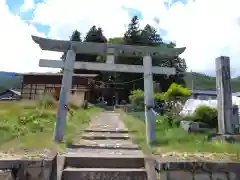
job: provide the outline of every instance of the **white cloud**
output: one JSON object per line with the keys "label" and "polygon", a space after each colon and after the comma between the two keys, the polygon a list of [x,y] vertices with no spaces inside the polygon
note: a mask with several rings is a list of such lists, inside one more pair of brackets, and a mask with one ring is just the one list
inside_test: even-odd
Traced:
{"label": "white cloud", "polygon": [[[122,9],[123,6],[140,10],[143,15],[142,27],[147,23],[154,25],[157,28],[165,29],[168,33],[164,39],[176,41],[178,47],[187,46],[186,52],[181,56],[186,59],[189,69],[196,71],[207,72],[215,70],[215,58],[221,55],[231,56],[231,62],[234,72],[240,67],[238,59],[240,55],[240,13],[239,9],[240,5],[240,0],[195,0],[195,2],[190,1],[185,5],[179,2],[174,4],[168,9],[163,2],[173,2],[165,0],[106,0],[99,1],[91,0],[84,1],[74,0],[48,0],[43,3],[39,3],[36,7],[33,21],[43,24],[50,25],[51,28],[48,37],[62,39],[68,39],[72,31],[76,29],[84,33],[94,24],[103,28],[104,33],[107,37],[120,36],[125,32],[124,24],[129,23],[128,13]],[[34,26],[29,26],[22,22],[19,17],[11,15],[7,10],[5,5],[0,7],[5,11],[0,10],[0,18],[5,18],[0,22],[4,25],[3,32],[0,36],[2,45],[12,38],[12,40],[19,40],[15,46],[15,53],[11,54],[7,59],[12,59],[8,67],[10,70],[11,65],[19,61],[26,62],[31,62],[32,66],[37,65],[38,57],[43,55],[37,46],[31,41],[30,34],[38,34]],[[26,66],[16,66],[16,69],[27,69]],[[159,25],[154,23],[154,18],[160,19]],[[9,56],[7,52],[7,48],[4,49],[5,58]],[[33,7],[30,2],[27,7]],[[30,54],[28,49],[32,49]],[[53,57],[50,54],[48,58]],[[19,60],[14,57],[17,56]]]}
{"label": "white cloud", "polygon": [[[165,1],[171,4],[171,1],[163,0],[119,0],[113,1],[109,0],[97,1],[90,0],[86,1],[66,0],[49,0],[44,4],[39,4],[35,13],[35,20],[45,24],[50,24],[52,28],[50,33],[50,37],[67,38],[72,30],[76,28],[85,33],[89,27],[94,24],[101,26],[108,37],[122,35],[124,31],[123,24],[130,22],[126,12],[121,9],[122,6],[138,9],[143,13],[143,17],[142,26],[149,23],[167,30],[168,33],[165,39],[176,41],[178,46],[186,46],[188,50],[181,56],[186,59],[189,69],[202,72],[211,70],[214,71],[215,62],[215,58],[221,55],[231,56],[231,65],[236,68],[240,68],[240,64],[238,60],[240,56],[240,13],[239,9],[240,5],[240,0],[210,0],[197,0],[194,2],[189,0],[188,4],[184,5],[180,2],[173,4],[168,10],[164,4]],[[157,17],[161,20],[157,26],[153,19]]]}
{"label": "white cloud", "polygon": [[94,25],[99,26],[103,28],[105,34],[109,36],[113,36],[122,35],[125,29],[123,25],[129,21],[128,13],[122,10],[121,7],[122,3],[119,3],[120,1],[105,0],[101,1],[90,0],[86,1],[68,0],[50,0],[45,3],[38,4],[36,8],[34,21],[39,23],[51,25],[51,30],[49,36],[56,38],[66,38],[68,39],[71,34],[71,32],[77,28],[82,32],[88,31],[90,27]]}
{"label": "white cloud", "polygon": [[39,58],[45,58],[50,57],[59,59],[59,55],[55,53],[41,51],[39,47],[32,41],[31,36],[32,35],[44,36],[44,34],[37,32],[35,27],[26,23],[21,20],[19,16],[15,16],[10,13],[6,4],[2,1],[0,1],[0,18],[1,28],[0,39],[1,55],[0,62],[1,66],[0,67],[0,71],[5,71],[28,72],[32,72],[36,71],[38,72],[45,71],[49,71],[49,69],[43,68],[38,67]]}
{"label": "white cloud", "polygon": [[240,1],[236,0],[229,1],[225,0],[198,0],[194,2],[190,2],[185,6],[181,4],[176,4],[167,12],[166,16],[161,25],[168,30],[168,38],[175,39],[179,46],[186,46],[187,50],[183,55],[186,59],[189,67],[195,70],[203,71],[205,70],[215,70],[215,58],[221,55],[230,56],[231,58],[231,65],[235,68],[240,68],[240,62],[237,60],[240,56],[240,28],[238,21],[240,14],[238,7],[240,7]]}
{"label": "white cloud", "polygon": [[34,8],[34,4],[35,6],[34,1],[35,0],[24,0],[24,4],[22,5],[20,9],[22,9],[20,10],[24,12]]}

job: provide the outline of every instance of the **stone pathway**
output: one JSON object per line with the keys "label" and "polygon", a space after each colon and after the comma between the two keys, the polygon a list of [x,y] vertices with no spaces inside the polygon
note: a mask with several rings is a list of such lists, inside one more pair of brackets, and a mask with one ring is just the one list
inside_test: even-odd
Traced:
{"label": "stone pathway", "polygon": [[132,142],[129,136],[129,131],[125,128],[123,123],[120,119],[120,115],[118,113],[107,111],[105,111],[93,120],[88,128],[84,132],[81,139],[73,144],[69,149],[68,147],[68,152],[58,157],[59,161],[57,162],[62,162],[62,172],[58,174],[60,180],[60,176],[65,180],[77,179],[92,180],[147,180],[147,174],[146,170],[145,165],[144,155],[137,145]]}

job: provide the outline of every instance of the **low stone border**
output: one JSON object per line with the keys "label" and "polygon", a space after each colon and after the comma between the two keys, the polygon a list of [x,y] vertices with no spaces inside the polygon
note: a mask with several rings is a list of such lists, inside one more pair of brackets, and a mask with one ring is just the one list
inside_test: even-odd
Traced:
{"label": "low stone border", "polygon": [[11,158],[1,159],[0,162],[0,180],[44,180],[57,179],[54,177],[57,177],[56,172],[56,157],[57,153],[42,158],[38,157],[34,158],[21,158],[17,159]]}
{"label": "low stone border", "polygon": [[155,168],[160,179],[167,180],[221,180],[239,180],[240,178],[240,162],[220,162],[216,161],[208,162],[189,161],[183,160],[178,161],[164,162],[160,160],[155,160]]}

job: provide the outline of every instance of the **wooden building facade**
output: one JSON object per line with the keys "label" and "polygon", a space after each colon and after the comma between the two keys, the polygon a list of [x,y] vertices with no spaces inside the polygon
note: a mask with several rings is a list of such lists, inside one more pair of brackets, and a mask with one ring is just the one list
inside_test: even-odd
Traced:
{"label": "wooden building facade", "polygon": [[[37,100],[38,99],[45,94],[49,94],[56,98],[57,101],[59,99],[63,74],[45,73],[29,73],[27,74],[22,74],[22,82],[21,95],[21,99]],[[73,98],[74,99],[79,98],[89,100],[91,97],[91,92],[92,86],[94,83],[94,78],[98,75],[94,74],[74,74],[72,82],[72,88],[70,93]]]}

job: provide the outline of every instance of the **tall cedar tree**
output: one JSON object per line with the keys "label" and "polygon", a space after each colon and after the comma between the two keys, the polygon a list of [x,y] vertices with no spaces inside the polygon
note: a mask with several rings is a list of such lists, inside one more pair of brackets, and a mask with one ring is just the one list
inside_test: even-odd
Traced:
{"label": "tall cedar tree", "polygon": [[[101,28],[97,28],[96,26],[92,26],[86,34],[85,39],[84,37],[84,42],[104,43],[108,42],[107,41],[106,37],[103,34],[103,32]],[[104,59],[101,57],[96,56],[98,55],[86,54],[78,54],[76,58],[76,61],[89,62],[94,62]],[[75,70],[75,73],[90,74],[98,74],[101,72],[97,71],[81,70]]]}
{"label": "tall cedar tree", "polygon": [[[128,26],[128,28],[124,35],[123,39],[123,43],[127,45],[143,45],[142,31],[139,27],[139,20],[137,16],[134,16]],[[124,82],[129,82],[133,81],[137,79],[141,79],[143,77],[143,74],[131,73],[119,73],[118,78],[119,81]],[[143,89],[143,85],[142,80],[138,81],[137,81],[130,83],[128,83],[124,85],[125,96],[127,97],[132,89],[136,89],[140,88]],[[123,64],[129,64],[140,65],[142,64],[142,60],[138,58],[119,57],[118,59],[118,63]]]}
{"label": "tall cedar tree", "polygon": [[[70,37],[70,41],[73,41],[82,42],[81,35],[81,33],[77,30],[75,30]],[[66,57],[66,54],[68,53],[64,52],[61,57],[61,60],[65,61]],[[59,72],[62,73],[63,73],[63,69]]]}
{"label": "tall cedar tree", "polygon": [[[124,40],[124,44],[135,45],[154,46],[158,46],[164,48],[173,48],[176,46],[173,42],[168,44],[163,42],[161,37],[157,32],[155,28],[148,24],[147,24],[142,31],[139,27],[139,20],[137,16],[134,16],[131,21],[125,34],[123,40]],[[164,67],[175,67],[177,71],[177,73],[178,74],[169,76],[163,75],[154,75],[153,78],[155,81],[159,82],[161,87],[159,88],[165,91],[166,91],[171,84],[173,82],[174,82],[185,85],[184,77],[184,73],[186,72],[187,67],[184,59],[177,57],[176,58],[170,59],[160,59],[154,58],[153,61],[153,65]],[[144,75],[140,74],[127,74],[122,74],[122,72],[119,78],[123,81],[126,82],[127,79],[129,81],[134,80],[140,78]],[[142,64],[142,59],[136,58],[119,58],[119,63],[132,64]],[[139,80],[138,82],[132,83],[127,86],[126,85],[126,89],[139,88],[143,89],[143,80]]]}

